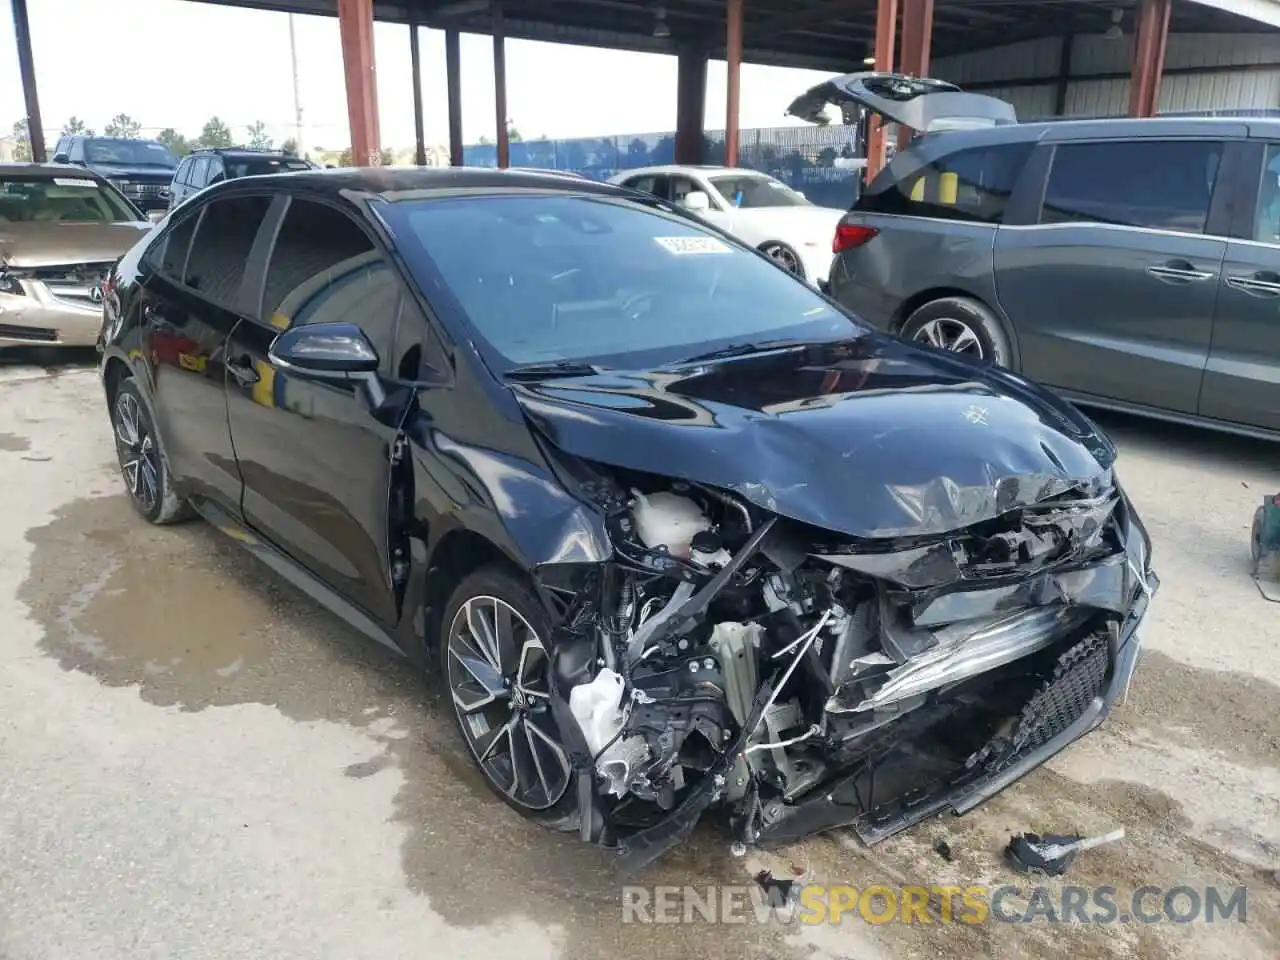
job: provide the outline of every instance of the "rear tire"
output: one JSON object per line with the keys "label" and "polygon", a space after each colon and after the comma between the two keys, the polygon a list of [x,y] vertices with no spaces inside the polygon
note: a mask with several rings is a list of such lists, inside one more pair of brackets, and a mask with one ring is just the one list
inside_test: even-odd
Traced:
{"label": "rear tire", "polygon": [[967,297],[946,297],[926,303],[911,314],[901,328],[900,336],[904,339],[940,348],[979,360],[985,360],[1010,369],[1016,369],[1016,363],[1009,336],[1000,320],[984,305],[978,301]]}
{"label": "rear tire", "polygon": [[466,576],[454,590],[443,614],[439,645],[440,667],[459,732],[491,791],[524,817],[561,832],[579,829],[576,778],[550,708],[548,644],[552,627],[542,606],[524,579],[494,564]]}
{"label": "rear tire", "polygon": [[119,384],[111,400],[111,419],[118,458],[127,493],[134,508],[149,523],[161,525],[179,522],[192,516],[191,508],[175,493],[163,447],[147,406],[133,377],[126,377]]}

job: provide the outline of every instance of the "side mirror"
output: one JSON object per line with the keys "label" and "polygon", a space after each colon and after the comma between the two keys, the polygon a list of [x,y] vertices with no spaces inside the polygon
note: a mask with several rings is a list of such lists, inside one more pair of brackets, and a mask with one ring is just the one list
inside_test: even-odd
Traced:
{"label": "side mirror", "polygon": [[362,330],[351,324],[304,324],[285,331],[278,335],[269,348],[269,359],[275,365],[286,370],[319,378],[338,379],[374,373],[378,369],[379,359],[376,351]]}
{"label": "side mirror", "polygon": [[304,324],[285,331],[278,335],[269,348],[268,359],[277,369],[316,379],[356,381],[362,386],[371,408],[377,410],[386,402],[386,394],[377,374],[379,358],[375,349],[361,329],[353,324]]}
{"label": "side mirror", "polygon": [[58,153],[53,156],[53,163],[64,164],[70,163],[70,159],[68,153]]}
{"label": "side mirror", "polygon": [[710,200],[708,196],[704,191],[696,190],[687,194],[682,202],[682,206],[693,211],[706,211],[710,209]]}

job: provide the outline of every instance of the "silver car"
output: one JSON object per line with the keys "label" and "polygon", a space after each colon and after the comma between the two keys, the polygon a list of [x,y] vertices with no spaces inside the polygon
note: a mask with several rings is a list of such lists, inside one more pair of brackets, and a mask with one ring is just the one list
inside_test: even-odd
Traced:
{"label": "silver car", "polygon": [[102,319],[103,282],[114,262],[154,225],[111,185],[90,171],[58,165],[14,164],[0,166],[0,347],[94,345]]}

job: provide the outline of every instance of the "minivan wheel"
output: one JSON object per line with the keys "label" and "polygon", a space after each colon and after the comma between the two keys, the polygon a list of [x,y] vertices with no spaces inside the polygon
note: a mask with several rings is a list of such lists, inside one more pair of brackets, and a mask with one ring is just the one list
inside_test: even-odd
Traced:
{"label": "minivan wheel", "polygon": [[181,521],[191,516],[190,507],[175,493],[160,439],[134,379],[129,376],[118,385],[112,401],[111,415],[115,444],[123,479],[133,507],[148,522],[159,525]]}
{"label": "minivan wheel", "polygon": [[442,675],[452,702],[456,723],[471,755],[492,791],[522,815],[555,829],[572,830],[578,827],[577,798],[572,767],[550,706],[550,659],[546,645],[551,628],[543,608],[527,585],[505,569],[493,565],[469,575],[455,589],[444,611],[440,649]]}
{"label": "minivan wheel", "polygon": [[903,325],[900,335],[905,339],[953,352],[976,359],[989,361],[1004,367],[1013,367],[1013,356],[1008,337],[1000,320],[978,301],[963,297],[947,297],[927,303],[913,312]]}

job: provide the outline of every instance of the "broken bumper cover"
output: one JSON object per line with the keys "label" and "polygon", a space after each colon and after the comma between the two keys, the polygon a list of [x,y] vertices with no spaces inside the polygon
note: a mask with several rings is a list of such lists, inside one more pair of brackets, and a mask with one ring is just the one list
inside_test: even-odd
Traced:
{"label": "broken bumper cover", "polygon": [[[1054,662],[1037,688],[1031,690],[1011,730],[995,734],[962,768],[882,802],[876,802],[876,777],[895,750],[912,745],[914,727],[905,718],[879,758],[856,760],[792,802],[761,804],[753,792],[735,805],[735,833],[739,839],[764,847],[783,846],[832,829],[852,826],[864,842],[875,843],[948,809],[960,816],[990,798],[1099,725],[1130,684],[1140,648],[1139,630],[1160,581],[1149,565],[1150,540],[1123,498],[1121,551],[1074,570],[1029,576],[1020,586],[1006,590],[966,590],[954,594],[938,593],[917,609],[926,620],[932,603],[939,610],[952,598],[966,605],[968,614],[993,613],[1012,599],[1058,605],[1059,609],[1110,612],[1110,617],[1056,649]],[[626,872],[639,870],[688,837],[701,814],[724,795],[724,788],[748,743],[745,734],[718,758],[697,786],[666,819],[621,841],[620,866]],[[754,729],[772,690],[768,682],[759,690],[748,730]]]}

